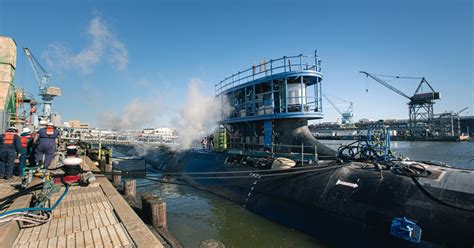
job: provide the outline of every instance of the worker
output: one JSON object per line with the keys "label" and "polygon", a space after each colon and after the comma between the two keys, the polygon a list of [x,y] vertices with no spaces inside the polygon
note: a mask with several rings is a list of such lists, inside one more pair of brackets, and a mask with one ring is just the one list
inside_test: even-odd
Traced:
{"label": "worker", "polygon": [[208,149],[211,150],[214,148],[214,136],[215,135],[211,134],[208,136]]}
{"label": "worker", "polygon": [[17,129],[11,126],[5,133],[0,135],[0,177],[5,179],[9,179],[13,177],[14,162],[18,155],[20,151],[21,145],[20,139],[17,133]]}
{"label": "worker", "polygon": [[56,151],[57,146],[60,142],[59,131],[52,122],[48,122],[45,128],[39,129],[37,134],[33,141],[36,146],[35,157],[36,155],[36,164],[38,165],[42,164],[47,168],[49,167],[54,157],[54,154]]}
{"label": "worker", "polygon": [[21,147],[20,152],[19,175],[23,177],[24,171],[25,166],[26,168],[26,162],[28,158],[30,168],[31,167],[35,165],[33,164],[31,160],[31,156],[33,144],[33,138],[31,134],[31,130],[27,127],[26,127],[22,129],[22,133],[20,135]]}
{"label": "worker", "polygon": [[202,149],[206,149],[207,145],[207,136],[205,137],[201,140],[201,143]]}
{"label": "worker", "polygon": [[36,165],[36,145],[34,143],[35,137],[39,135],[38,134],[37,129],[36,131],[32,131],[30,135],[32,140],[31,143],[31,151],[28,158],[30,168],[31,167],[35,167]]}

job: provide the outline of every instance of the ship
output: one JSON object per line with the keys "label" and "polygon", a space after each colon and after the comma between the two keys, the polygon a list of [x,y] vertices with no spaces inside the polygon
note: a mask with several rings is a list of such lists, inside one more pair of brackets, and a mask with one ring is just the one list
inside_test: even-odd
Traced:
{"label": "ship", "polygon": [[229,104],[231,111],[222,111],[222,119],[214,135],[213,148],[196,148],[181,150],[161,148],[149,151],[146,157],[149,164],[161,171],[170,180],[177,180],[224,197],[264,217],[308,234],[333,247],[472,247],[474,242],[474,174],[472,170],[454,168],[444,164],[426,161],[413,161],[403,157],[393,155],[390,150],[390,131],[382,126],[367,130],[366,139],[334,150],[319,142],[308,129],[308,121],[323,119],[322,92],[323,74],[321,68],[321,60],[316,53],[309,55],[286,56],[268,61],[231,75],[215,85],[215,97],[223,104]]}

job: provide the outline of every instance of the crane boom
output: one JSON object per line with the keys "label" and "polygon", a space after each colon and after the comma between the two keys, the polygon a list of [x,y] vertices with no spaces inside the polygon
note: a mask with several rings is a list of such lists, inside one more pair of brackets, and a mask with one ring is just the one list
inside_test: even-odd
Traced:
{"label": "crane boom", "polygon": [[467,107],[464,108],[455,113],[455,115],[459,115],[463,112],[469,108]]}
{"label": "crane boom", "polygon": [[50,87],[50,80],[51,76],[41,65],[28,48],[23,48],[24,51],[30,63],[34,73],[39,89],[39,94],[41,97],[43,105],[43,114],[42,118],[47,121],[50,120],[51,113],[51,105],[55,96],[60,96],[60,88],[56,87]]}
{"label": "crane boom", "polygon": [[401,91],[397,89],[383,80],[371,74],[364,71],[360,71],[361,74],[365,74],[366,76],[371,78],[393,91],[406,98],[411,99],[411,97],[410,97]]}
{"label": "crane boom", "polygon": [[323,95],[324,97],[337,112],[341,115],[342,115],[342,111],[328,98],[324,93]]}
{"label": "crane boom", "polygon": [[40,94],[41,94],[45,93],[49,86],[49,83],[51,76],[41,65],[35,57],[27,47],[26,47],[22,49],[25,52],[26,56],[30,62],[32,68],[35,75],[36,81],[40,90]]}

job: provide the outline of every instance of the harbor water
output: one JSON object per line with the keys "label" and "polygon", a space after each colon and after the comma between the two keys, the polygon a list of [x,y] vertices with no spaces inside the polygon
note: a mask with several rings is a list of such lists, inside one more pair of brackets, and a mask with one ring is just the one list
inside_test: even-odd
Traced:
{"label": "harbor water", "polygon": [[[185,247],[199,247],[200,241],[208,239],[218,239],[228,247],[328,247],[327,245],[308,235],[265,219],[222,197],[184,185],[168,184],[150,181],[143,179],[138,179],[138,191],[146,191],[155,193],[162,197],[167,203],[168,224],[170,230]],[[392,143],[392,148],[395,152],[416,160],[436,160],[456,167],[470,169],[474,169],[474,142],[408,142],[398,141]],[[348,144],[353,141],[328,140],[323,142],[334,148],[342,144]],[[160,173],[149,169],[148,175],[153,176]],[[314,225],[324,225],[324,223],[314,223]]]}

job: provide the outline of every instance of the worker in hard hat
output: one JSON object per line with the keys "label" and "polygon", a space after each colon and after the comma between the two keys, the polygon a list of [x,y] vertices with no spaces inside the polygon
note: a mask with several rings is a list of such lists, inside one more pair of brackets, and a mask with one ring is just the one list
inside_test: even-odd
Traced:
{"label": "worker in hard hat", "polygon": [[18,131],[15,127],[11,127],[4,133],[0,135],[0,178],[9,179],[13,177],[14,162],[18,155],[20,151],[21,145],[20,139],[17,133]]}
{"label": "worker in hard hat", "polygon": [[22,129],[22,133],[20,135],[21,147],[20,151],[20,155],[19,172],[20,176],[23,176],[24,172],[24,168],[26,167],[26,162],[28,158],[29,162],[29,166],[33,166],[34,163],[30,160],[33,147],[33,138],[31,134],[31,130],[27,127],[26,127]]}
{"label": "worker in hard hat", "polygon": [[36,164],[44,164],[45,167],[48,168],[54,157],[54,153],[56,152],[57,145],[60,142],[59,131],[52,122],[48,122],[44,128],[39,129],[37,134],[33,141],[36,146],[35,151],[36,160]]}

